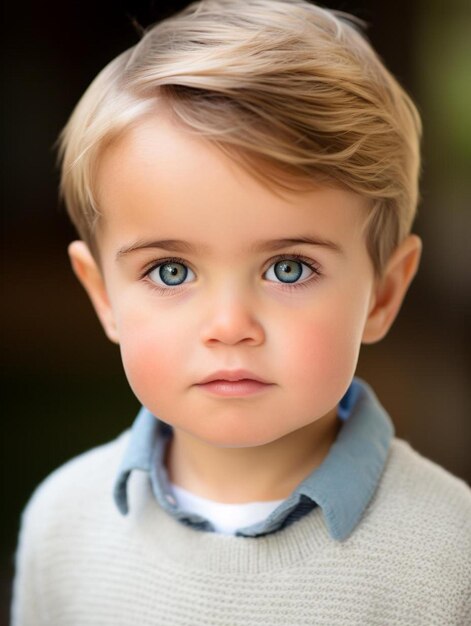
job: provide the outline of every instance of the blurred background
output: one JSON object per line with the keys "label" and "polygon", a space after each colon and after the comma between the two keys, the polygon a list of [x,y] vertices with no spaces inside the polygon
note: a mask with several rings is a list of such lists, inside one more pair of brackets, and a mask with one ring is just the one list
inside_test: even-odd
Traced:
{"label": "blurred background", "polygon": [[[59,132],[84,89],[107,62],[139,39],[134,22],[145,26],[186,6],[188,2],[82,0],[59,3],[18,2],[8,1],[5,5],[5,79],[3,125],[6,149],[2,164],[3,190],[2,252],[3,428],[1,459],[4,512],[2,516],[0,554],[0,623],[7,623],[14,553],[21,511],[36,484],[68,458],[114,437],[131,424],[139,405],[126,385],[117,348],[106,340],[89,303],[69,268],[66,245],[75,235],[57,198],[58,174],[53,146]],[[350,0],[322,4],[353,13],[369,23],[368,36],[388,66],[417,101],[425,125],[422,201],[414,230],[425,240],[421,269],[392,332],[380,344],[364,348],[357,373],[371,383],[393,418],[398,436],[410,442],[418,451],[469,482],[471,478],[471,358],[470,313],[471,295],[470,247],[471,225],[471,17],[469,0],[397,0],[393,2]]]}

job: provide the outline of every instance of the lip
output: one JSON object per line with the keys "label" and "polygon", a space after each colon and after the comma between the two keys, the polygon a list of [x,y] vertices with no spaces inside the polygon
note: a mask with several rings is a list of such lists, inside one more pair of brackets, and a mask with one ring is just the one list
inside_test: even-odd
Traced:
{"label": "lip", "polygon": [[269,384],[263,383],[253,379],[244,379],[235,381],[221,380],[214,380],[203,384],[199,384],[198,387],[213,396],[226,397],[243,397],[256,395],[270,388],[273,385]]}
{"label": "lip", "polygon": [[213,396],[228,397],[241,397],[255,395],[264,391],[273,385],[259,376],[247,370],[241,369],[235,370],[223,370],[217,371],[209,375],[196,385]]}
{"label": "lip", "polygon": [[235,370],[223,370],[217,371],[209,375],[199,382],[198,384],[202,385],[216,381],[236,382],[239,381],[255,381],[264,384],[269,384],[268,382],[259,376],[247,370],[241,369]]}

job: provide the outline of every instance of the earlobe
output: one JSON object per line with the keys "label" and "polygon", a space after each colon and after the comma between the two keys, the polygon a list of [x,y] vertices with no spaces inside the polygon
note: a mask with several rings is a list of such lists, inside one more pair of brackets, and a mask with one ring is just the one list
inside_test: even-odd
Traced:
{"label": "earlobe", "polygon": [[419,237],[415,235],[409,235],[398,247],[390,258],[382,276],[376,283],[372,299],[372,305],[365,326],[361,343],[370,344],[379,341],[386,335],[398,313],[409,286],[417,271],[421,255],[422,243]]}
{"label": "earlobe", "polygon": [[69,257],[74,272],[89,296],[94,308],[108,338],[115,343],[119,343],[118,334],[116,325],[111,305],[107,293],[102,273],[88,247],[85,242],[77,240],[71,243],[68,248]]}

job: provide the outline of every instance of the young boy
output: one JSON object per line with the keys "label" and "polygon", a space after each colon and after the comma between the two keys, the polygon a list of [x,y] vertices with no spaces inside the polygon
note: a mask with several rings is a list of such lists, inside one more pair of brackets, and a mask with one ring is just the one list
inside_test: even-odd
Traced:
{"label": "young boy", "polygon": [[417,202],[420,121],[413,103],[382,64],[349,17],[297,0],[204,0],[151,28],[139,43],[109,64],[84,94],[62,135],[63,195],[81,239],[70,244],[72,266],[89,295],[109,340],[119,344],[128,381],[143,406],[131,431],[59,468],[37,489],[24,514],[19,545],[13,607],[13,624],[213,626],[470,624],[471,500],[469,487],[395,437],[392,422],[368,385],[354,376],[360,345],[379,341],[389,330],[419,263],[421,241],[410,232]]}

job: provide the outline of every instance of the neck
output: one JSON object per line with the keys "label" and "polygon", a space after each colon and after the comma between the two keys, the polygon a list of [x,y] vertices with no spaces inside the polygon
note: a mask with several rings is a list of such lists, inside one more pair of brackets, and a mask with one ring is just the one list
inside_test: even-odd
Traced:
{"label": "neck", "polygon": [[186,433],[176,429],[167,451],[166,465],[171,482],[197,495],[222,503],[242,503],[285,499],[325,458],[340,429],[340,421],[337,416],[335,407],[330,413],[310,424],[277,440],[261,446],[242,448],[225,448],[213,446]]}

